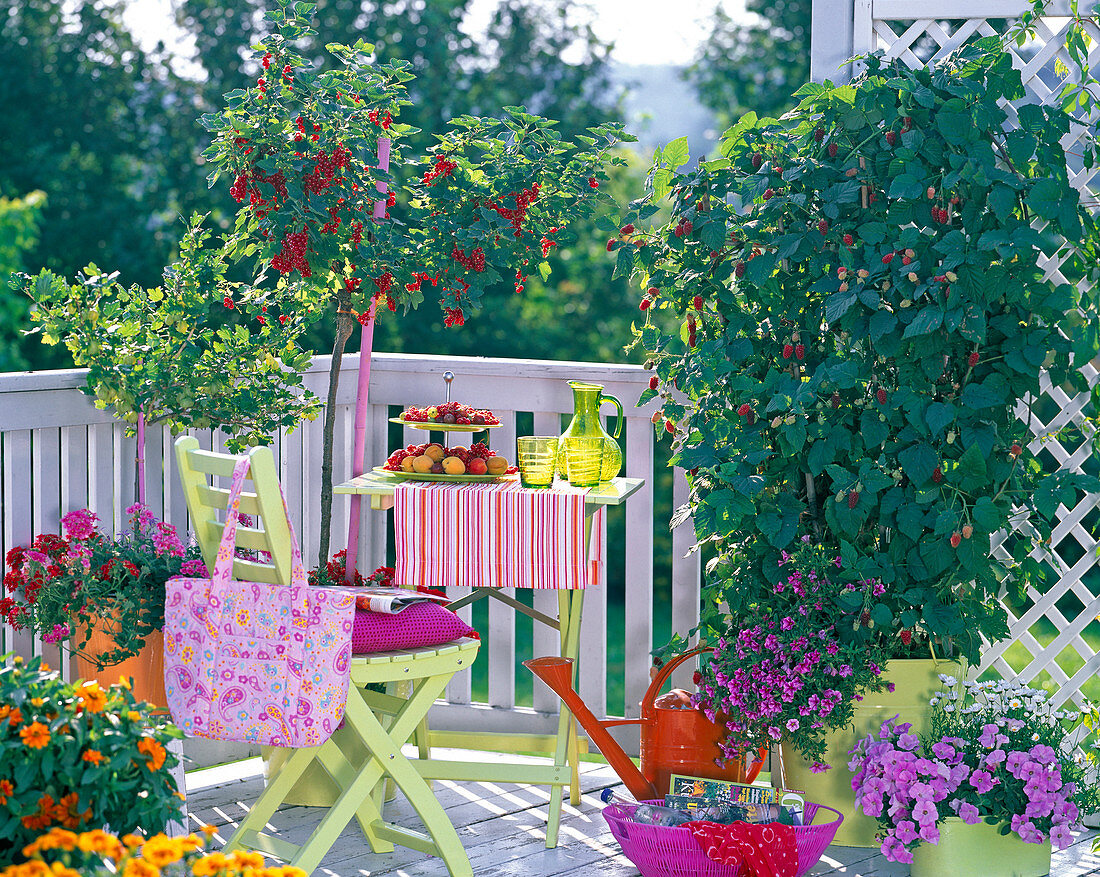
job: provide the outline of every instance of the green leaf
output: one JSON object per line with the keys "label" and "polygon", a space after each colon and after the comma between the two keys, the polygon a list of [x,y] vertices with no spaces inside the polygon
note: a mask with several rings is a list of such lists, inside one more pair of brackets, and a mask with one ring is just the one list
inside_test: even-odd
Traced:
{"label": "green leaf", "polygon": [[826,464],[830,463],[835,457],[835,449],[830,442],[823,440],[817,440],[811,444],[807,457],[807,466],[811,475],[818,476],[824,471]]}
{"label": "green leaf", "polygon": [[925,421],[934,435],[940,433],[955,420],[956,412],[955,407],[949,403],[932,402],[927,408],[925,414]]}
{"label": "green leaf", "polygon": [[1007,401],[1004,393],[990,388],[982,384],[971,383],[964,387],[960,396],[960,401],[965,407],[978,409],[1001,406]]}
{"label": "green leaf", "polygon": [[982,531],[992,533],[1004,525],[1005,520],[1003,515],[990,497],[980,497],[974,505],[971,511],[971,515],[975,525]]}
{"label": "green leaf", "polygon": [[903,338],[909,338],[915,336],[928,334],[942,326],[944,315],[942,309],[935,305],[924,307],[906,328],[903,334]]}
{"label": "green leaf", "polygon": [[618,250],[615,269],[612,276],[612,280],[622,277],[629,277],[633,270],[635,262],[636,250],[633,246],[627,245],[623,245]]}
{"label": "green leaf", "polygon": [[973,490],[981,487],[986,483],[988,476],[985,456],[977,445],[970,445],[959,459],[955,472],[958,486],[964,490]]}
{"label": "green leaf", "polygon": [[1047,177],[1036,180],[1025,199],[1029,208],[1041,217],[1048,219],[1053,219],[1059,216],[1063,200],[1068,197],[1076,197],[1076,192],[1070,193],[1064,190],[1056,180]]}
{"label": "green leaf", "polygon": [[851,307],[855,302],[857,298],[857,293],[853,291],[837,292],[829,296],[826,301],[825,314],[825,318],[828,323],[833,323],[840,319]]}
{"label": "green leaf", "polygon": [[907,447],[898,453],[898,460],[903,470],[913,483],[919,486],[924,484],[930,480],[934,469],[939,465],[939,457],[933,448],[926,444],[918,444]]}
{"label": "green leaf", "polygon": [[875,312],[871,317],[869,323],[869,329],[872,340],[877,341],[885,335],[893,331],[897,326],[898,320],[895,314],[888,310],[883,309]]}
{"label": "green leaf", "polygon": [[997,218],[1003,221],[1011,214],[1015,207],[1017,198],[1015,191],[1007,186],[997,184],[991,190],[988,197],[988,201]]}
{"label": "green leaf", "polygon": [[663,149],[663,160],[668,167],[674,170],[679,168],[688,162],[690,157],[688,142],[687,136],[672,141]]}

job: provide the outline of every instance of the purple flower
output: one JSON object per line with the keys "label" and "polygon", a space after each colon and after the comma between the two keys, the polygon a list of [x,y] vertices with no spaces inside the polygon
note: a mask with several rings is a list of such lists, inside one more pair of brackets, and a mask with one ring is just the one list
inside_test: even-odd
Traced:
{"label": "purple flower", "polygon": [[920,744],[919,738],[915,735],[908,733],[902,733],[898,739],[898,746],[902,749],[910,751],[916,750]]}
{"label": "purple flower", "polygon": [[780,629],[783,631],[788,631],[792,629],[795,625],[794,620],[789,616],[785,616],[780,622]]}
{"label": "purple flower", "polygon": [[1054,749],[1047,745],[1042,744],[1038,744],[1031,749],[1030,753],[1033,760],[1041,765],[1048,765],[1053,764],[1057,761],[1058,757]]}
{"label": "purple flower", "polygon": [[37,550],[28,550],[23,553],[25,559],[39,564],[43,566],[48,566],[51,562],[50,558],[45,554]]}
{"label": "purple flower", "polygon": [[56,643],[68,638],[70,634],[69,625],[60,623],[55,625],[51,631],[43,636],[44,643]]}
{"label": "purple flower", "polygon": [[981,770],[974,770],[970,777],[970,783],[975,790],[980,794],[984,794],[993,789],[997,782],[989,772]]}
{"label": "purple flower", "polygon": [[932,753],[939,759],[945,761],[956,758],[957,753],[954,747],[942,740],[932,745]]}
{"label": "purple flower", "polygon": [[918,839],[918,834],[915,823],[909,820],[900,820],[897,824],[894,834],[899,841],[904,844],[908,844]]}
{"label": "purple flower", "polygon": [[962,801],[955,801],[952,805],[958,816],[962,819],[965,824],[970,825],[977,824],[981,819],[978,808],[974,805],[968,802]]}
{"label": "purple flower", "polygon": [[798,730],[800,726],[800,721],[796,718],[790,718],[786,723],[786,728],[789,732],[793,732]]}
{"label": "purple flower", "polygon": [[991,749],[995,746],[995,739],[999,729],[997,725],[989,723],[984,725],[978,741],[983,747]]}
{"label": "purple flower", "polygon": [[1067,825],[1060,824],[1053,827],[1050,832],[1050,840],[1054,849],[1059,850],[1063,849],[1071,845],[1074,840],[1074,836]]}

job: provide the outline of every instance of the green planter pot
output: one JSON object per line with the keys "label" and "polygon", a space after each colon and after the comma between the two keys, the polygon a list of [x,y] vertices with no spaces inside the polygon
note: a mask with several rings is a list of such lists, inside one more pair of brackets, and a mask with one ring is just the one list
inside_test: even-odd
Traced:
{"label": "green planter pot", "polygon": [[914,851],[914,858],[911,868],[911,877],[971,877],[979,874],[983,877],[1042,877],[1049,873],[1051,865],[1051,846],[1049,842],[1041,844],[1026,843],[1015,834],[1001,835],[998,826],[981,823],[969,826],[957,817],[950,817],[939,823],[941,836],[938,844],[921,843]]}
{"label": "green planter pot", "polygon": [[883,722],[898,715],[901,722],[912,722],[916,734],[926,733],[931,711],[930,696],[941,687],[939,674],[959,676],[961,667],[957,662],[937,661],[930,659],[895,659],[885,669],[884,678],[895,685],[895,691],[869,694],[854,706],[853,724],[830,734],[824,759],[831,769],[817,775],[810,770],[810,764],[784,741],[782,748],[787,787],[806,791],[808,799],[837,809],[845,816],[833,843],[845,846],[872,848],[880,845],[876,837],[878,822],[856,810],[851,782],[853,775],[848,769],[849,753],[860,739],[878,730]]}

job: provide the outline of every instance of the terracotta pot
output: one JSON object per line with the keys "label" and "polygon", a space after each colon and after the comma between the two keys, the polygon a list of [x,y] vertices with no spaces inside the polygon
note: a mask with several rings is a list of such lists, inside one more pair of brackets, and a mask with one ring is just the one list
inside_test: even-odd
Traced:
{"label": "terracotta pot", "polygon": [[940,839],[936,845],[922,843],[915,849],[911,872],[912,877],[969,877],[979,874],[983,877],[1041,877],[1050,873],[1052,848],[1050,843],[1035,844],[1024,842],[1017,834],[1001,835],[998,827],[981,822],[969,826],[957,817],[950,817],[939,823]]}
{"label": "terracotta pot", "polygon": [[849,753],[861,739],[878,730],[883,722],[898,715],[901,722],[911,722],[917,735],[927,732],[931,709],[929,701],[932,694],[941,688],[939,674],[961,676],[959,663],[926,659],[897,659],[889,662],[883,674],[885,681],[894,683],[896,690],[869,694],[862,701],[855,704],[852,724],[829,735],[823,761],[831,767],[823,773],[813,773],[808,762],[784,740],[782,749],[787,788],[805,790],[808,800],[835,808],[843,813],[844,819],[834,841],[837,845],[871,848],[880,846],[876,836],[878,821],[855,810],[854,792],[851,786],[852,773],[848,769]]}
{"label": "terracotta pot", "polygon": [[146,644],[136,656],[99,670],[95,662],[88,659],[115,649],[115,641],[111,632],[99,624],[90,630],[90,637],[80,653],[75,653],[77,673],[80,678],[87,680],[97,680],[102,687],[117,683],[121,677],[132,677],[132,691],[136,700],[147,702],[161,709],[167,708],[164,677],[163,637],[161,631],[156,631],[146,638]]}

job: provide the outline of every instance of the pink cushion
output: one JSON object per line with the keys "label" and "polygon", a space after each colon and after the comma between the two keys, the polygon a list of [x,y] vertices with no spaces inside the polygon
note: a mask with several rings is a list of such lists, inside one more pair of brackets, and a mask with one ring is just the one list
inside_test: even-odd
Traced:
{"label": "pink cushion", "polygon": [[380,613],[356,608],[352,636],[352,654],[361,654],[433,646],[453,641],[465,637],[478,637],[477,633],[467,625],[453,612],[434,602],[421,602],[408,606],[396,614]]}

